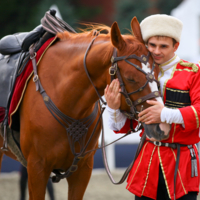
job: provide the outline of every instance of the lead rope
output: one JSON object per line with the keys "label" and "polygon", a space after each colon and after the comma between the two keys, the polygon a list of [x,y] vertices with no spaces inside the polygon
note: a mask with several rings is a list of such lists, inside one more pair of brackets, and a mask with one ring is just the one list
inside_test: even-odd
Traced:
{"label": "lead rope", "polygon": [[[144,132],[140,140],[140,143],[138,145],[138,149],[137,147],[136,153],[133,160],[129,166],[127,168],[122,177],[119,181],[120,182],[116,182],[113,177],[111,173],[109,168],[107,159],[105,147],[108,145],[105,145],[105,138],[104,133],[103,120],[102,122],[102,138],[101,142],[102,146],[102,152],[104,165],[107,173],[112,183],[116,185],[122,184],[126,179],[129,173],[132,168],[134,163],[138,156],[141,150],[146,139],[146,133]],[[131,134],[132,131],[136,132],[136,129],[133,129],[132,122],[131,125],[131,129],[122,137],[125,137],[130,134]],[[142,105],[141,112],[143,108],[143,106]],[[137,131],[140,130],[139,128]]]}
{"label": "lead rope", "polygon": [[93,86],[94,90],[95,88],[96,93],[101,101],[104,105],[108,105],[107,104],[103,99],[97,90],[97,89],[94,84],[90,77],[89,73],[87,69],[86,62],[86,58],[89,51],[91,47],[94,42],[94,41],[97,37],[99,34],[98,32],[91,42],[88,47],[84,56],[84,62],[83,60],[84,64],[84,68],[87,76],[89,80]]}
{"label": "lead rope", "polygon": [[[110,171],[108,164],[106,153],[106,151],[104,147],[106,146],[105,143],[104,132],[103,130],[105,129],[102,129],[102,142],[101,140],[102,144],[103,148],[102,147],[103,160],[106,171],[112,183],[116,185],[122,184],[126,179],[129,173],[132,168],[132,167],[140,152],[146,139],[146,133],[144,132],[140,140],[140,142],[137,149],[136,153],[132,162],[128,167],[124,173],[121,179],[120,179],[117,183],[114,179]],[[128,130],[130,131],[126,134],[130,134],[131,130]],[[102,125],[103,127],[103,124]]]}

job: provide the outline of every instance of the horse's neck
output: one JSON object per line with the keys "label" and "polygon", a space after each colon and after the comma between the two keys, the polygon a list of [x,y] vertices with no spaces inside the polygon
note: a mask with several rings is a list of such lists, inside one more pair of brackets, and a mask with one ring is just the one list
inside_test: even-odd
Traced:
{"label": "horse's neck", "polygon": [[[99,99],[93,87],[88,78],[84,69],[83,62],[83,58],[85,54],[86,49],[89,44],[83,44],[83,46],[79,46],[75,44],[76,48],[73,48],[73,46],[66,46],[56,50],[58,58],[57,67],[56,65],[57,70],[55,70],[55,66],[52,66],[54,72],[51,72],[55,78],[52,86],[55,90],[52,95],[60,96],[58,104],[62,105],[66,105],[66,109],[70,116],[73,114],[77,115],[81,115],[81,113],[85,113],[86,116],[88,112],[90,112],[93,107],[94,103]],[[110,61],[109,60],[105,61],[104,58],[106,57],[103,53],[107,45],[94,45],[88,53],[86,60],[87,69],[94,84],[98,90],[101,96],[105,88],[107,84],[108,69]],[[77,51],[74,49],[79,48]],[[61,43],[57,45],[58,47]],[[111,57],[107,56],[109,59]]]}

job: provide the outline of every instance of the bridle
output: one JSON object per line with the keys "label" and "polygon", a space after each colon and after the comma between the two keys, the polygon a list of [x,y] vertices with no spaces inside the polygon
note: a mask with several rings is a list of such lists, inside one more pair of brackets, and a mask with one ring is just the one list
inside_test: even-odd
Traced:
{"label": "bridle", "polygon": [[[160,92],[159,91],[155,91],[138,99],[134,101],[130,100],[130,95],[140,92],[146,87],[149,82],[153,82],[154,80],[159,86],[159,82],[154,78],[153,72],[155,68],[155,65],[153,61],[153,66],[150,73],[146,72],[137,65],[129,61],[128,59],[135,59],[146,65],[148,63],[150,55],[149,51],[147,56],[143,55],[140,57],[134,54],[127,56],[125,56],[117,57],[117,50],[115,47],[113,53],[111,60],[112,65],[109,70],[109,73],[111,77],[111,81],[115,79],[116,75],[120,83],[121,91],[121,92],[124,96],[127,104],[130,108],[130,112],[120,110],[130,119],[136,119],[137,121],[137,114],[139,113],[136,108],[137,105],[141,104],[147,100],[154,98],[156,98],[160,96]],[[125,85],[122,79],[119,68],[117,64],[117,62],[123,60],[124,60],[131,65],[141,72],[145,74],[147,80],[145,84],[137,90],[132,92],[128,93],[125,87]],[[88,78],[96,91],[97,94],[99,98],[104,105],[106,105],[106,101],[105,103],[99,93],[90,77],[86,64],[86,58],[89,51],[94,41],[97,37],[99,34],[98,32],[91,42],[86,51],[84,58],[84,68]]]}
{"label": "bridle", "polygon": [[[148,73],[146,72],[137,65],[129,61],[128,59],[135,59],[146,65],[148,63],[150,55],[150,53],[149,51],[147,56],[143,55],[140,57],[134,54],[127,56],[125,56],[117,57],[117,50],[118,49],[114,48],[113,55],[111,59],[112,66],[110,67],[109,72],[109,73],[111,77],[111,81],[117,76],[118,79],[120,83],[121,90],[121,94],[123,94],[125,98],[125,100],[127,104],[130,108],[130,112],[120,110],[130,119],[137,119],[136,113],[137,114],[139,113],[136,108],[137,105],[141,104],[147,100],[159,97],[160,95],[159,91],[155,91],[148,94],[134,101],[132,101],[129,96],[138,92],[141,92],[147,85],[150,81],[152,83],[154,80],[159,86],[159,82],[154,78],[153,72],[155,68],[155,65],[153,61],[153,66],[150,73]],[[120,61],[123,60],[134,67],[141,72],[146,75],[146,79],[147,79],[146,83],[141,87],[135,91],[128,93],[125,87],[125,85],[122,79],[119,68],[117,64],[118,61]]]}

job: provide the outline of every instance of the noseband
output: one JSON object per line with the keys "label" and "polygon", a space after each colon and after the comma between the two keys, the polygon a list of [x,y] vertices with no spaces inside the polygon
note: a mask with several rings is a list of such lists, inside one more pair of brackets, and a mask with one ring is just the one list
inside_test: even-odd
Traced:
{"label": "noseband", "polygon": [[[133,102],[130,98],[130,95],[140,92],[146,87],[149,82],[153,82],[154,80],[159,86],[159,82],[154,78],[153,72],[155,68],[155,65],[153,61],[153,66],[151,72],[149,73],[147,73],[137,65],[129,61],[128,59],[135,59],[146,65],[148,63],[150,55],[150,53],[149,51],[147,56],[143,55],[140,57],[134,54],[127,56],[125,56],[117,57],[117,50],[118,49],[114,48],[113,55],[111,59],[112,66],[110,67],[109,71],[111,78],[111,83],[115,76],[116,75],[120,83],[121,90],[123,90],[119,93],[122,93],[124,96],[127,104],[130,108],[130,113],[126,111],[120,111],[122,112],[130,119],[136,119],[136,114],[140,113],[136,110],[136,106],[150,99],[159,97],[160,95],[159,91],[155,91],[134,101]],[[132,92],[128,93],[126,89],[120,73],[120,71],[118,67],[117,62],[123,60],[134,67],[141,72],[146,75],[146,78],[147,80],[145,84],[137,90]]]}

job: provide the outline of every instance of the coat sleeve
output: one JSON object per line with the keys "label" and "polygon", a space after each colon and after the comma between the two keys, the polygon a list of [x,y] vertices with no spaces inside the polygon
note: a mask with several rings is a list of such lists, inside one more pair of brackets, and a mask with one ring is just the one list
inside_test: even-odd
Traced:
{"label": "coat sleeve", "polygon": [[186,107],[180,108],[179,109],[182,115],[184,122],[185,127],[185,131],[191,131],[196,129],[199,128],[200,110],[200,67],[199,70],[197,72],[193,72],[190,78],[189,85],[189,92],[191,103],[191,105]]}

